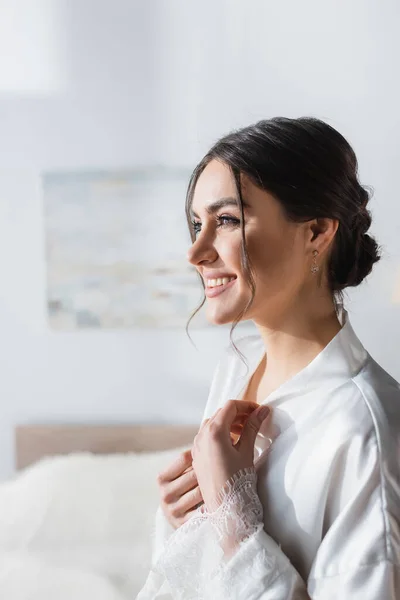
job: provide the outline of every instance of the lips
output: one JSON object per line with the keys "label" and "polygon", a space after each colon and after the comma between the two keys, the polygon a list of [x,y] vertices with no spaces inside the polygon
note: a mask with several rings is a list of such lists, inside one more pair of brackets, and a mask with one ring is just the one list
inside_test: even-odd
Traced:
{"label": "lips", "polygon": [[216,279],[226,277],[236,277],[236,274],[234,273],[219,271],[202,271],[204,272],[200,272],[200,273],[204,280],[212,279]]}
{"label": "lips", "polygon": [[225,284],[214,287],[206,287],[205,289],[205,293],[207,298],[213,298],[223,293],[230,288],[236,283],[237,279],[236,278],[231,281]]}

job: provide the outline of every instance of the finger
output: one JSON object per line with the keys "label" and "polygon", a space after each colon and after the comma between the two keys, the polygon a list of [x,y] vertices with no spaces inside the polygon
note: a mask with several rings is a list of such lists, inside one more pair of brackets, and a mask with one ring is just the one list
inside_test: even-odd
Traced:
{"label": "finger", "polygon": [[238,433],[230,433],[230,436],[232,444],[235,445],[237,444],[240,438],[240,434]]}
{"label": "finger", "polygon": [[172,481],[181,475],[186,469],[192,465],[193,459],[192,460],[191,448],[182,453],[174,460],[172,464],[158,474],[157,480],[159,484]]}
{"label": "finger", "polygon": [[242,433],[244,425],[232,425],[231,429],[231,433],[239,434]]}
{"label": "finger", "polygon": [[[251,413],[258,405],[253,403],[238,401],[239,403],[237,407],[237,418],[242,419],[247,418]],[[205,419],[202,424],[203,425],[207,424],[210,420],[215,418],[220,412],[224,408],[225,404],[224,406],[219,408],[214,414],[211,418]]]}
{"label": "finger", "polygon": [[251,413],[260,406],[257,402],[252,402],[232,399],[227,402],[232,403],[234,403],[237,408],[237,412],[240,413]]}
{"label": "finger", "polygon": [[164,502],[168,503],[177,501],[182,496],[186,493],[194,488],[198,485],[197,477],[194,469],[190,469],[179,477],[173,481],[168,483],[163,495]]}
{"label": "finger", "polygon": [[225,414],[231,414],[235,417],[232,418],[243,418],[247,417],[260,407],[258,403],[232,399],[227,401],[223,407],[216,413],[214,417],[225,418]]}
{"label": "finger", "polygon": [[265,420],[270,418],[271,413],[271,409],[267,405],[263,405],[249,417],[244,427],[239,441],[237,446],[239,450],[244,444],[248,447],[254,448],[256,437],[259,431],[262,424]]}
{"label": "finger", "polygon": [[236,417],[231,425],[230,430],[232,432],[241,432],[249,416],[250,415],[246,415],[240,416],[240,415]]}
{"label": "finger", "polygon": [[[197,511],[198,510],[196,509],[200,507],[196,507],[195,508],[187,512],[184,516],[182,520],[183,523],[185,523],[194,516],[194,515]],[[204,502],[201,502],[201,504],[204,504]]]}
{"label": "finger", "polygon": [[234,419],[232,425],[244,425],[251,413],[239,413]]}
{"label": "finger", "polygon": [[200,426],[198,434],[199,433],[200,433],[209,422],[212,421],[219,412],[222,409],[218,409],[211,417],[206,419],[202,422]]}
{"label": "finger", "polygon": [[176,509],[177,513],[183,515],[194,507],[201,502],[203,502],[203,498],[199,486],[198,486],[193,489],[189,491],[181,497],[178,501],[176,505]]}
{"label": "finger", "polygon": [[236,407],[236,413],[238,417],[247,417],[255,410],[260,406],[256,403],[240,401],[230,400],[214,414],[214,418],[221,410],[226,409],[227,403],[234,403]]}
{"label": "finger", "polygon": [[238,420],[236,421],[241,422],[245,420],[250,416],[251,412],[240,412],[236,414],[235,420]]}
{"label": "finger", "polygon": [[228,400],[218,413],[213,417],[212,422],[223,431],[229,432],[233,423],[234,423],[242,419],[248,412],[248,418],[250,418],[251,414],[260,406],[255,403],[246,402],[239,400]]}
{"label": "finger", "polygon": [[[218,427],[222,432],[224,431],[229,434],[225,441],[231,443],[236,443],[243,429],[243,427],[250,415],[259,405],[254,403],[248,402],[230,400],[228,403],[218,409],[211,419],[207,419],[204,423],[204,425],[209,422]],[[231,437],[230,433],[234,433],[233,438]],[[229,427],[229,421],[231,422]]]}

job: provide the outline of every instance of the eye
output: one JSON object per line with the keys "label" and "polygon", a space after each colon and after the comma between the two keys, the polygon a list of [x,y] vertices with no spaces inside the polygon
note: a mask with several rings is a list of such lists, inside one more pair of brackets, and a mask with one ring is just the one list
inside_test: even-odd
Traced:
{"label": "eye", "polygon": [[237,226],[240,224],[240,220],[234,217],[232,217],[228,215],[222,215],[217,218],[218,224],[219,222],[218,227],[223,226],[230,226],[232,227]]}
{"label": "eye", "polygon": [[196,236],[201,230],[201,223],[198,221],[196,221],[192,220],[191,223],[193,230],[193,231]]}
{"label": "eye", "polygon": [[[227,215],[221,215],[216,217],[217,228],[222,227],[236,227],[240,225],[240,220],[234,217]],[[195,237],[199,234],[202,226],[200,221],[191,220],[191,223]]]}

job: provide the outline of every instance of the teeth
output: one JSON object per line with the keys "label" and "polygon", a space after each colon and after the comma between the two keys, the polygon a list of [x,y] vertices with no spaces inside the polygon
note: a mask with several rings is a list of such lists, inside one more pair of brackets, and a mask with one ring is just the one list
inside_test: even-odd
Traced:
{"label": "teeth", "polygon": [[218,286],[225,285],[231,281],[235,279],[235,277],[223,277],[225,278],[212,279],[208,279],[207,282],[207,287],[216,287]]}

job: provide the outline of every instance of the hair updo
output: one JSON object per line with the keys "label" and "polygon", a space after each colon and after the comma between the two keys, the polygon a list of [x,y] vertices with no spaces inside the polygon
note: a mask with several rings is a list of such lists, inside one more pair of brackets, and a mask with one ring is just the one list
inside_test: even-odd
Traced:
{"label": "hair updo", "polygon": [[339,222],[339,226],[334,243],[329,265],[329,278],[332,290],[336,292],[340,291],[347,287],[359,285],[371,271],[374,263],[380,259],[379,249],[376,240],[367,233],[371,224],[371,215],[367,207],[370,197],[366,189],[357,183],[359,187],[359,208],[352,220],[351,225],[347,228]]}
{"label": "hair updo", "polygon": [[[318,119],[305,117],[296,119],[278,117],[268,120],[263,120],[255,124],[233,132],[218,140],[193,172],[189,185],[186,203],[186,211],[193,242],[195,237],[191,225],[190,213],[194,189],[200,175],[210,161],[217,159],[230,166],[236,182],[239,206],[244,220],[240,175],[245,174],[257,186],[273,194],[283,208],[288,219],[297,222],[302,222],[317,218],[330,218],[338,220],[339,225],[333,243],[328,265],[328,280],[331,291],[336,300],[341,297],[341,293],[346,287],[359,285],[371,271],[373,266],[380,258],[378,243],[367,233],[371,224],[371,215],[367,207],[371,195],[358,181],[358,165],[354,151],[344,137],[330,125]],[[250,262],[244,242],[242,256],[243,265],[254,293],[254,284],[249,267]]]}

